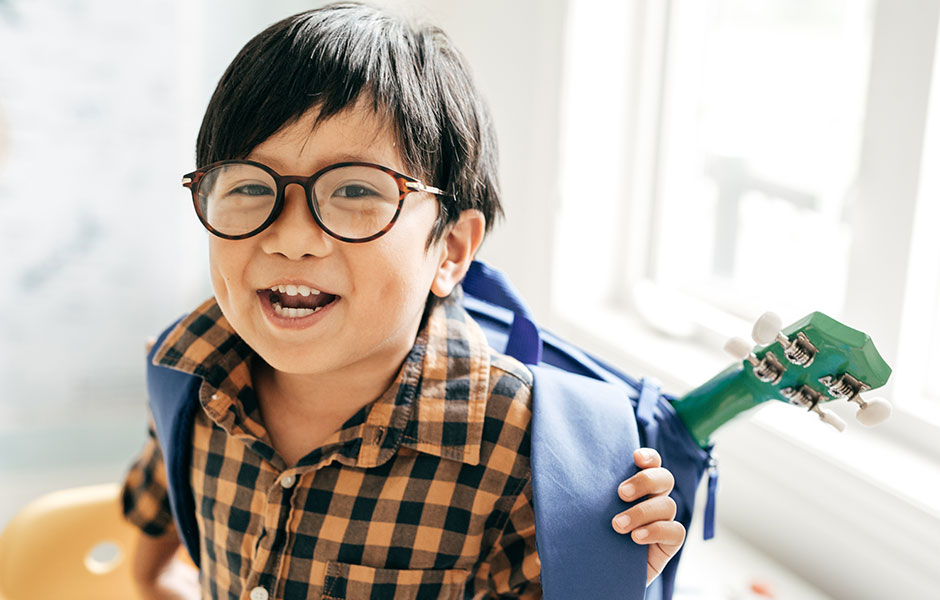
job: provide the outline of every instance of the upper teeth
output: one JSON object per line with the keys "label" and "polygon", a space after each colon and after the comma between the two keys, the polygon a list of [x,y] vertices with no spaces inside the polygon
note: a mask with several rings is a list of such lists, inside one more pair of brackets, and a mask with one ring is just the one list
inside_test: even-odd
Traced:
{"label": "upper teeth", "polygon": [[321,293],[320,291],[304,285],[287,285],[281,284],[276,286],[271,287],[270,290],[291,296],[301,295],[302,296],[317,295]]}

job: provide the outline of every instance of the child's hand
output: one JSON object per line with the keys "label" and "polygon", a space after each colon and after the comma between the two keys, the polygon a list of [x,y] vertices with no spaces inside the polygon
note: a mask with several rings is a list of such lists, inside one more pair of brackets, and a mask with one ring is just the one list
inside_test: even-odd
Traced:
{"label": "child's hand", "polygon": [[685,529],[682,524],[673,520],[676,514],[676,503],[668,495],[674,487],[674,476],[661,466],[661,457],[654,449],[642,448],[634,452],[634,462],[642,470],[619,485],[618,494],[625,501],[632,501],[645,496],[644,500],[615,516],[612,522],[613,528],[619,533],[632,533],[632,538],[637,544],[649,545],[647,565],[647,586],[657,577],[682,546],[685,536]]}
{"label": "child's hand", "polygon": [[154,581],[136,581],[137,590],[142,600],[197,600],[201,595],[198,577],[198,571],[181,560],[174,558]]}
{"label": "child's hand", "polygon": [[179,559],[180,540],[174,530],[161,537],[151,537],[141,532],[137,536],[132,565],[132,577],[140,600],[195,600],[201,596],[198,572],[191,562]]}

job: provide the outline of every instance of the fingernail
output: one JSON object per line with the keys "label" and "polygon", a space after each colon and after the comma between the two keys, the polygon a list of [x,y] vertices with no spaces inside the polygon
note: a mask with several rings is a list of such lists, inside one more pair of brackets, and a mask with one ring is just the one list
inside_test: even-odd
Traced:
{"label": "fingernail", "polygon": [[645,461],[649,461],[651,457],[651,455],[649,451],[645,449],[641,449],[637,452],[639,452],[641,458],[645,463]]}
{"label": "fingernail", "polygon": [[635,492],[635,487],[631,484],[625,484],[620,487],[620,493],[622,497],[627,498],[631,498]]}
{"label": "fingernail", "polygon": [[644,529],[637,529],[637,530],[633,532],[635,537],[640,540],[645,539],[648,535],[648,531]]}
{"label": "fingernail", "polygon": [[629,526],[630,522],[630,518],[625,515],[620,515],[614,518],[614,522],[617,527],[621,532],[625,532]]}

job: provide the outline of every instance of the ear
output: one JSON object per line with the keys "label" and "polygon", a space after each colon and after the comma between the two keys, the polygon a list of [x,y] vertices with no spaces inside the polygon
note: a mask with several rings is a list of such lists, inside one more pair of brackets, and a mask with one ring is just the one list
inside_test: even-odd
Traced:
{"label": "ear", "polygon": [[440,261],[430,288],[431,292],[439,297],[446,297],[463,278],[467,271],[484,237],[485,225],[485,218],[480,210],[470,209],[462,212],[458,221],[447,230],[441,240],[437,242],[441,250]]}

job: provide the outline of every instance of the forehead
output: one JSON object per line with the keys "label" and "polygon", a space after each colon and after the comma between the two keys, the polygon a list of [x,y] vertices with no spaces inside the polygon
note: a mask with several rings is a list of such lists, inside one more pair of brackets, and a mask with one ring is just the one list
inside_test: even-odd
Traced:
{"label": "forehead", "polygon": [[250,152],[247,158],[267,164],[282,174],[297,174],[310,173],[337,162],[352,161],[374,162],[403,172],[404,166],[394,129],[389,119],[374,111],[371,103],[360,100],[355,105],[327,118],[317,121],[319,112],[316,107],[309,109],[297,119],[286,124]]}

